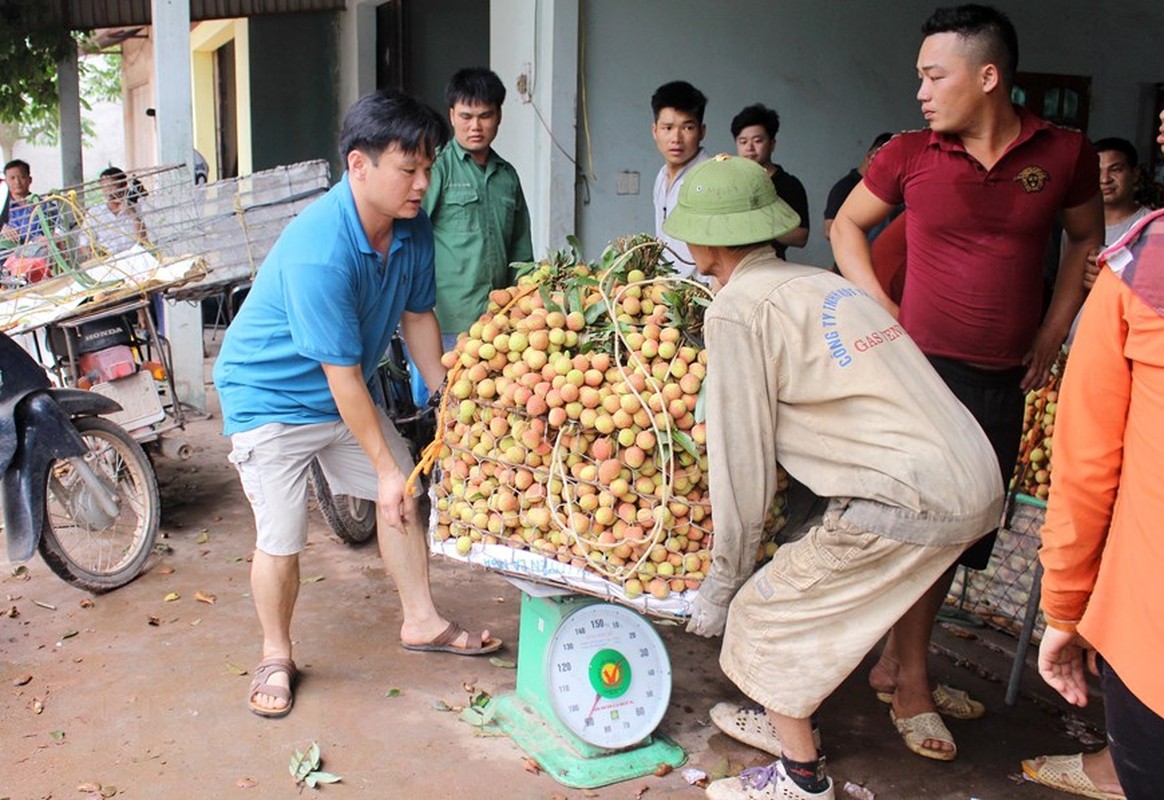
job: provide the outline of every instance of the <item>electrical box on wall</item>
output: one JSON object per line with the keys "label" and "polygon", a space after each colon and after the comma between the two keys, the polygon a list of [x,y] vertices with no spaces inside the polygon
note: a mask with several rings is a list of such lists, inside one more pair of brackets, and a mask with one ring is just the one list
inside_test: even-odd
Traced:
{"label": "electrical box on wall", "polygon": [[639,194],[639,180],[640,174],[636,171],[621,171],[617,177],[617,195],[635,195]]}

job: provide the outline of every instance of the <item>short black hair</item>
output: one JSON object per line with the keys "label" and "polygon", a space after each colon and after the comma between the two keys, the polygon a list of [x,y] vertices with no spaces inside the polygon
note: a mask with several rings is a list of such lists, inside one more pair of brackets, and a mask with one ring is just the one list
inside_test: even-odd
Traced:
{"label": "short black hair", "polygon": [[1008,88],[1014,86],[1019,54],[1017,33],[1013,24],[1006,14],[990,6],[975,4],[967,4],[954,7],[938,8],[922,26],[922,32],[925,37],[942,33],[954,33],[970,43],[981,64],[989,63],[998,66],[1004,86]]}
{"label": "short black hair", "polygon": [[871,152],[879,149],[887,143],[895,135],[890,132],[882,132],[876,136],[867,151]]}
{"label": "short black hair", "polygon": [[776,111],[761,104],[753,104],[744,108],[732,119],[731,126],[732,137],[738,137],[743,129],[752,126],[759,125],[763,127],[770,138],[774,138],[779,131],[780,119]]}
{"label": "short black hair", "polygon": [[702,125],[707,102],[706,96],[687,81],[673,81],[660,86],[651,97],[651,105],[655,120],[664,108],[670,108],[693,115]]}
{"label": "short black hair", "polygon": [[114,178],[121,182],[128,182],[127,175],[121,168],[114,166],[110,166],[99,173],[99,178]]}
{"label": "short black hair", "polygon": [[345,116],[339,143],[339,150],[346,167],[347,157],[352,151],[359,150],[376,163],[383,152],[394,144],[405,153],[422,154],[431,159],[448,138],[447,126],[441,116],[431,108],[405,93],[386,88],[365,95],[354,103]]}
{"label": "short black hair", "polygon": [[1105,137],[1094,142],[1093,146],[1097,153],[1108,151],[1114,151],[1124,154],[1129,168],[1135,169],[1138,165],[1138,154],[1134,145],[1129,141],[1125,139],[1117,137]]}
{"label": "short black hair", "polygon": [[25,161],[21,159],[13,159],[5,164],[3,170],[6,173],[9,169],[16,168],[23,168],[24,172],[29,175],[31,174],[30,165]]}
{"label": "short black hair", "polygon": [[501,107],[506,97],[506,90],[500,78],[492,71],[483,67],[473,67],[459,70],[451,78],[446,88],[445,97],[447,104],[450,109],[460,102],[470,105],[480,104]]}

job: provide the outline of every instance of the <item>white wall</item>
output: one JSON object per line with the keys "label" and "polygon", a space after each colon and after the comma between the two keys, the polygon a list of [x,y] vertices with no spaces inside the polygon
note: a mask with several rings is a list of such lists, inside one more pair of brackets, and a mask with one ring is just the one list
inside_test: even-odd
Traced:
{"label": "white wall", "polygon": [[[775,159],[805,184],[810,204],[811,232],[808,248],[789,251],[792,259],[820,265],[831,264],[831,255],[821,233],[824,202],[830,186],[856,164],[877,132],[922,127],[914,95],[917,89],[915,62],[922,23],[939,3],[934,0],[735,0],[713,3],[696,0],[584,0],[581,7],[585,82],[596,177],[589,185],[589,203],[580,192],[577,216],[585,253],[593,258],[612,237],[638,231],[653,231],[651,187],[661,162],[650,135],[650,95],[659,84],[676,79],[689,80],[708,96],[706,147],[712,152],[735,152],[729,128],[731,117],[747,104],[760,101],[777,109],[782,118]],[[1011,15],[1020,35],[1020,70],[1092,76],[1091,136],[1117,135],[1133,140],[1147,157],[1152,125],[1149,92],[1152,82],[1164,80],[1164,5],[1154,0],[1116,0],[1100,5],[1084,0],[1049,2],[999,0],[996,5]],[[640,172],[639,195],[616,195],[616,175],[625,169]],[[582,110],[578,110],[578,151],[585,157]]]}

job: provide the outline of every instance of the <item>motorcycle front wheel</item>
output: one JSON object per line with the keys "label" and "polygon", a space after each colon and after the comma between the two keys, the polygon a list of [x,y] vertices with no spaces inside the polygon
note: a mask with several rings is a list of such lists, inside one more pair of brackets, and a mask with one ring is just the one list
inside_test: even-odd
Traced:
{"label": "motorcycle front wheel", "polygon": [[[55,460],[49,472],[45,521],[39,546],[40,554],[53,572],[76,587],[97,593],[106,592],[128,584],[140,574],[153,549],[160,523],[160,498],[153,466],[139,444],[119,425],[98,417],[81,417],[73,422],[89,450],[82,458]],[[96,493],[105,493],[105,503]]]}

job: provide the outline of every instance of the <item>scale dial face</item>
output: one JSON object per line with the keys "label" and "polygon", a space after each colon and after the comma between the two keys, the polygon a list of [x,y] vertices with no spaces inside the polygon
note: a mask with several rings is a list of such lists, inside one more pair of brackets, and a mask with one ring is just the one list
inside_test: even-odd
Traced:
{"label": "scale dial face", "polygon": [[666,712],[671,690],[671,666],[663,641],[647,620],[629,608],[607,603],[596,603],[580,607],[563,620],[554,633],[547,652],[548,685],[552,707],[560,721],[579,738],[590,744],[611,749],[626,748],[643,740],[655,730]]}

